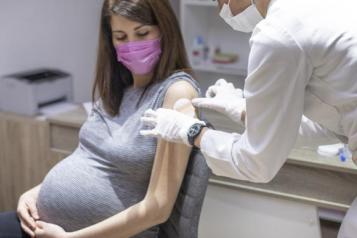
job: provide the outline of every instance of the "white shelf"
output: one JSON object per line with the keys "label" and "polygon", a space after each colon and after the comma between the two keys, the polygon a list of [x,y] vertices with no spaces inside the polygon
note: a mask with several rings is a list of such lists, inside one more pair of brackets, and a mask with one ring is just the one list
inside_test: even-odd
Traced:
{"label": "white shelf", "polygon": [[[203,90],[207,89],[208,87],[216,82],[217,78],[224,78],[233,83],[237,87],[244,88],[244,80],[247,74],[248,62],[250,48],[249,44],[250,34],[233,31],[224,21],[219,15],[218,2],[210,0],[181,0],[181,26],[189,59],[190,59],[191,65],[196,74],[195,75]],[[193,46],[195,39],[199,36],[202,38],[209,50],[208,54],[209,58],[206,62],[200,65],[195,65],[192,59]],[[239,55],[239,60],[232,64],[216,64],[212,62],[212,54],[218,47],[222,53],[230,53]]]}
{"label": "white shelf", "polygon": [[246,77],[247,73],[246,69],[244,69],[236,68],[238,67],[234,64],[229,64],[225,65],[221,64],[213,64],[207,63],[205,64],[197,65],[193,65],[193,69],[196,71],[204,72],[208,72],[220,74],[226,74],[238,76]]}

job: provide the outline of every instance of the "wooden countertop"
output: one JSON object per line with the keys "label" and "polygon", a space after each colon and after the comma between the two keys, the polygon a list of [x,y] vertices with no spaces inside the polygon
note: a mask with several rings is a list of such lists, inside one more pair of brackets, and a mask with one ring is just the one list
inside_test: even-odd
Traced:
{"label": "wooden countertop", "polygon": [[[306,148],[302,149],[293,149],[289,157],[287,162],[293,164],[337,171],[350,173],[357,174],[357,166],[351,161],[341,162],[338,157],[326,157],[318,154],[315,149],[311,148]],[[78,109],[54,116],[48,118],[48,121],[52,124],[71,127],[80,128],[86,119],[87,115],[83,107],[79,105]],[[217,123],[213,124],[220,124],[220,126],[216,126],[217,129],[221,129],[227,131],[232,131],[233,126],[226,118],[222,117],[217,114],[206,111],[205,114],[208,119]]]}
{"label": "wooden countertop", "polygon": [[[338,157],[325,157],[317,154],[316,149],[306,148],[302,149],[294,149],[289,156],[287,161],[274,180],[267,184],[258,184],[221,177],[213,176],[209,179],[211,184],[255,192],[269,196],[275,196],[300,202],[312,204],[321,207],[330,208],[345,211],[348,209],[350,204],[357,195],[357,191],[354,186],[357,182],[357,168],[352,161],[345,162],[341,162]],[[57,148],[70,148],[73,149],[77,144],[79,129],[87,117],[84,108],[80,106],[78,109],[72,111],[48,118],[53,134],[52,139]],[[225,131],[233,131],[236,126],[229,120],[215,113],[204,111],[204,117],[214,124],[217,129]],[[67,145],[61,145],[66,142],[73,146],[69,147]],[[61,131],[66,133],[62,134]]]}
{"label": "wooden countertop", "polygon": [[63,126],[67,126],[76,128],[80,128],[81,126],[85,121],[87,117],[87,115],[85,109],[81,106],[80,105],[77,109],[64,113],[49,117],[48,116],[48,121],[52,124]]}
{"label": "wooden countertop", "polygon": [[301,149],[293,149],[289,156],[288,162],[293,164],[302,165],[307,165],[311,167],[332,170],[340,172],[345,172],[355,174],[357,174],[357,167],[352,160],[347,161],[343,162],[339,160],[338,156],[332,157],[328,157],[320,155],[314,149],[310,148],[305,148]]}

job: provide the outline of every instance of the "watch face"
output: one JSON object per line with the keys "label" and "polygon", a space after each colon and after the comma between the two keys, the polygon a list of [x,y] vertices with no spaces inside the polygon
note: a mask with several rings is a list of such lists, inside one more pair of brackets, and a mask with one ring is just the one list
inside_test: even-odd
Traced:
{"label": "watch face", "polygon": [[201,126],[200,124],[197,124],[193,125],[190,129],[188,133],[189,136],[193,136],[197,135],[200,131]]}

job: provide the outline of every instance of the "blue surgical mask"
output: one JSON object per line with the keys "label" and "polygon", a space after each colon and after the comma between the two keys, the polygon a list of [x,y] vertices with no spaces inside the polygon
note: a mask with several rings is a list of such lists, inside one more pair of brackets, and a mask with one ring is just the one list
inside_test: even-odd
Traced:
{"label": "blue surgical mask", "polygon": [[221,10],[220,15],[227,24],[231,26],[234,30],[249,33],[247,32],[252,32],[256,25],[262,20],[263,20],[263,17],[257,9],[255,5],[254,0],[252,0],[252,4],[246,9],[242,12],[240,13],[235,16],[233,16],[232,12],[229,6],[230,1],[229,0],[228,4],[223,4],[223,6]]}

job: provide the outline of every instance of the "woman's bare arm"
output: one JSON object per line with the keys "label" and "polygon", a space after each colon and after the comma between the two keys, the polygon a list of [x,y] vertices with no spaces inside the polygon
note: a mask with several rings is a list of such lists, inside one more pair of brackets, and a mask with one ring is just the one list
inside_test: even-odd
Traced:
{"label": "woman's bare arm", "polygon": [[[100,238],[104,237],[109,238],[127,238],[139,233],[151,227],[166,221],[171,213],[184,177],[190,154],[191,148],[184,145],[172,143],[161,140],[159,140],[149,185],[146,196],[142,201],[115,215],[101,222],[81,230],[75,232],[69,233],[69,237],[74,238]],[[166,94],[163,107],[168,108],[172,108],[176,101],[182,98],[192,99],[197,96],[197,93],[189,83],[184,81],[179,81],[171,86],[168,90]]]}

